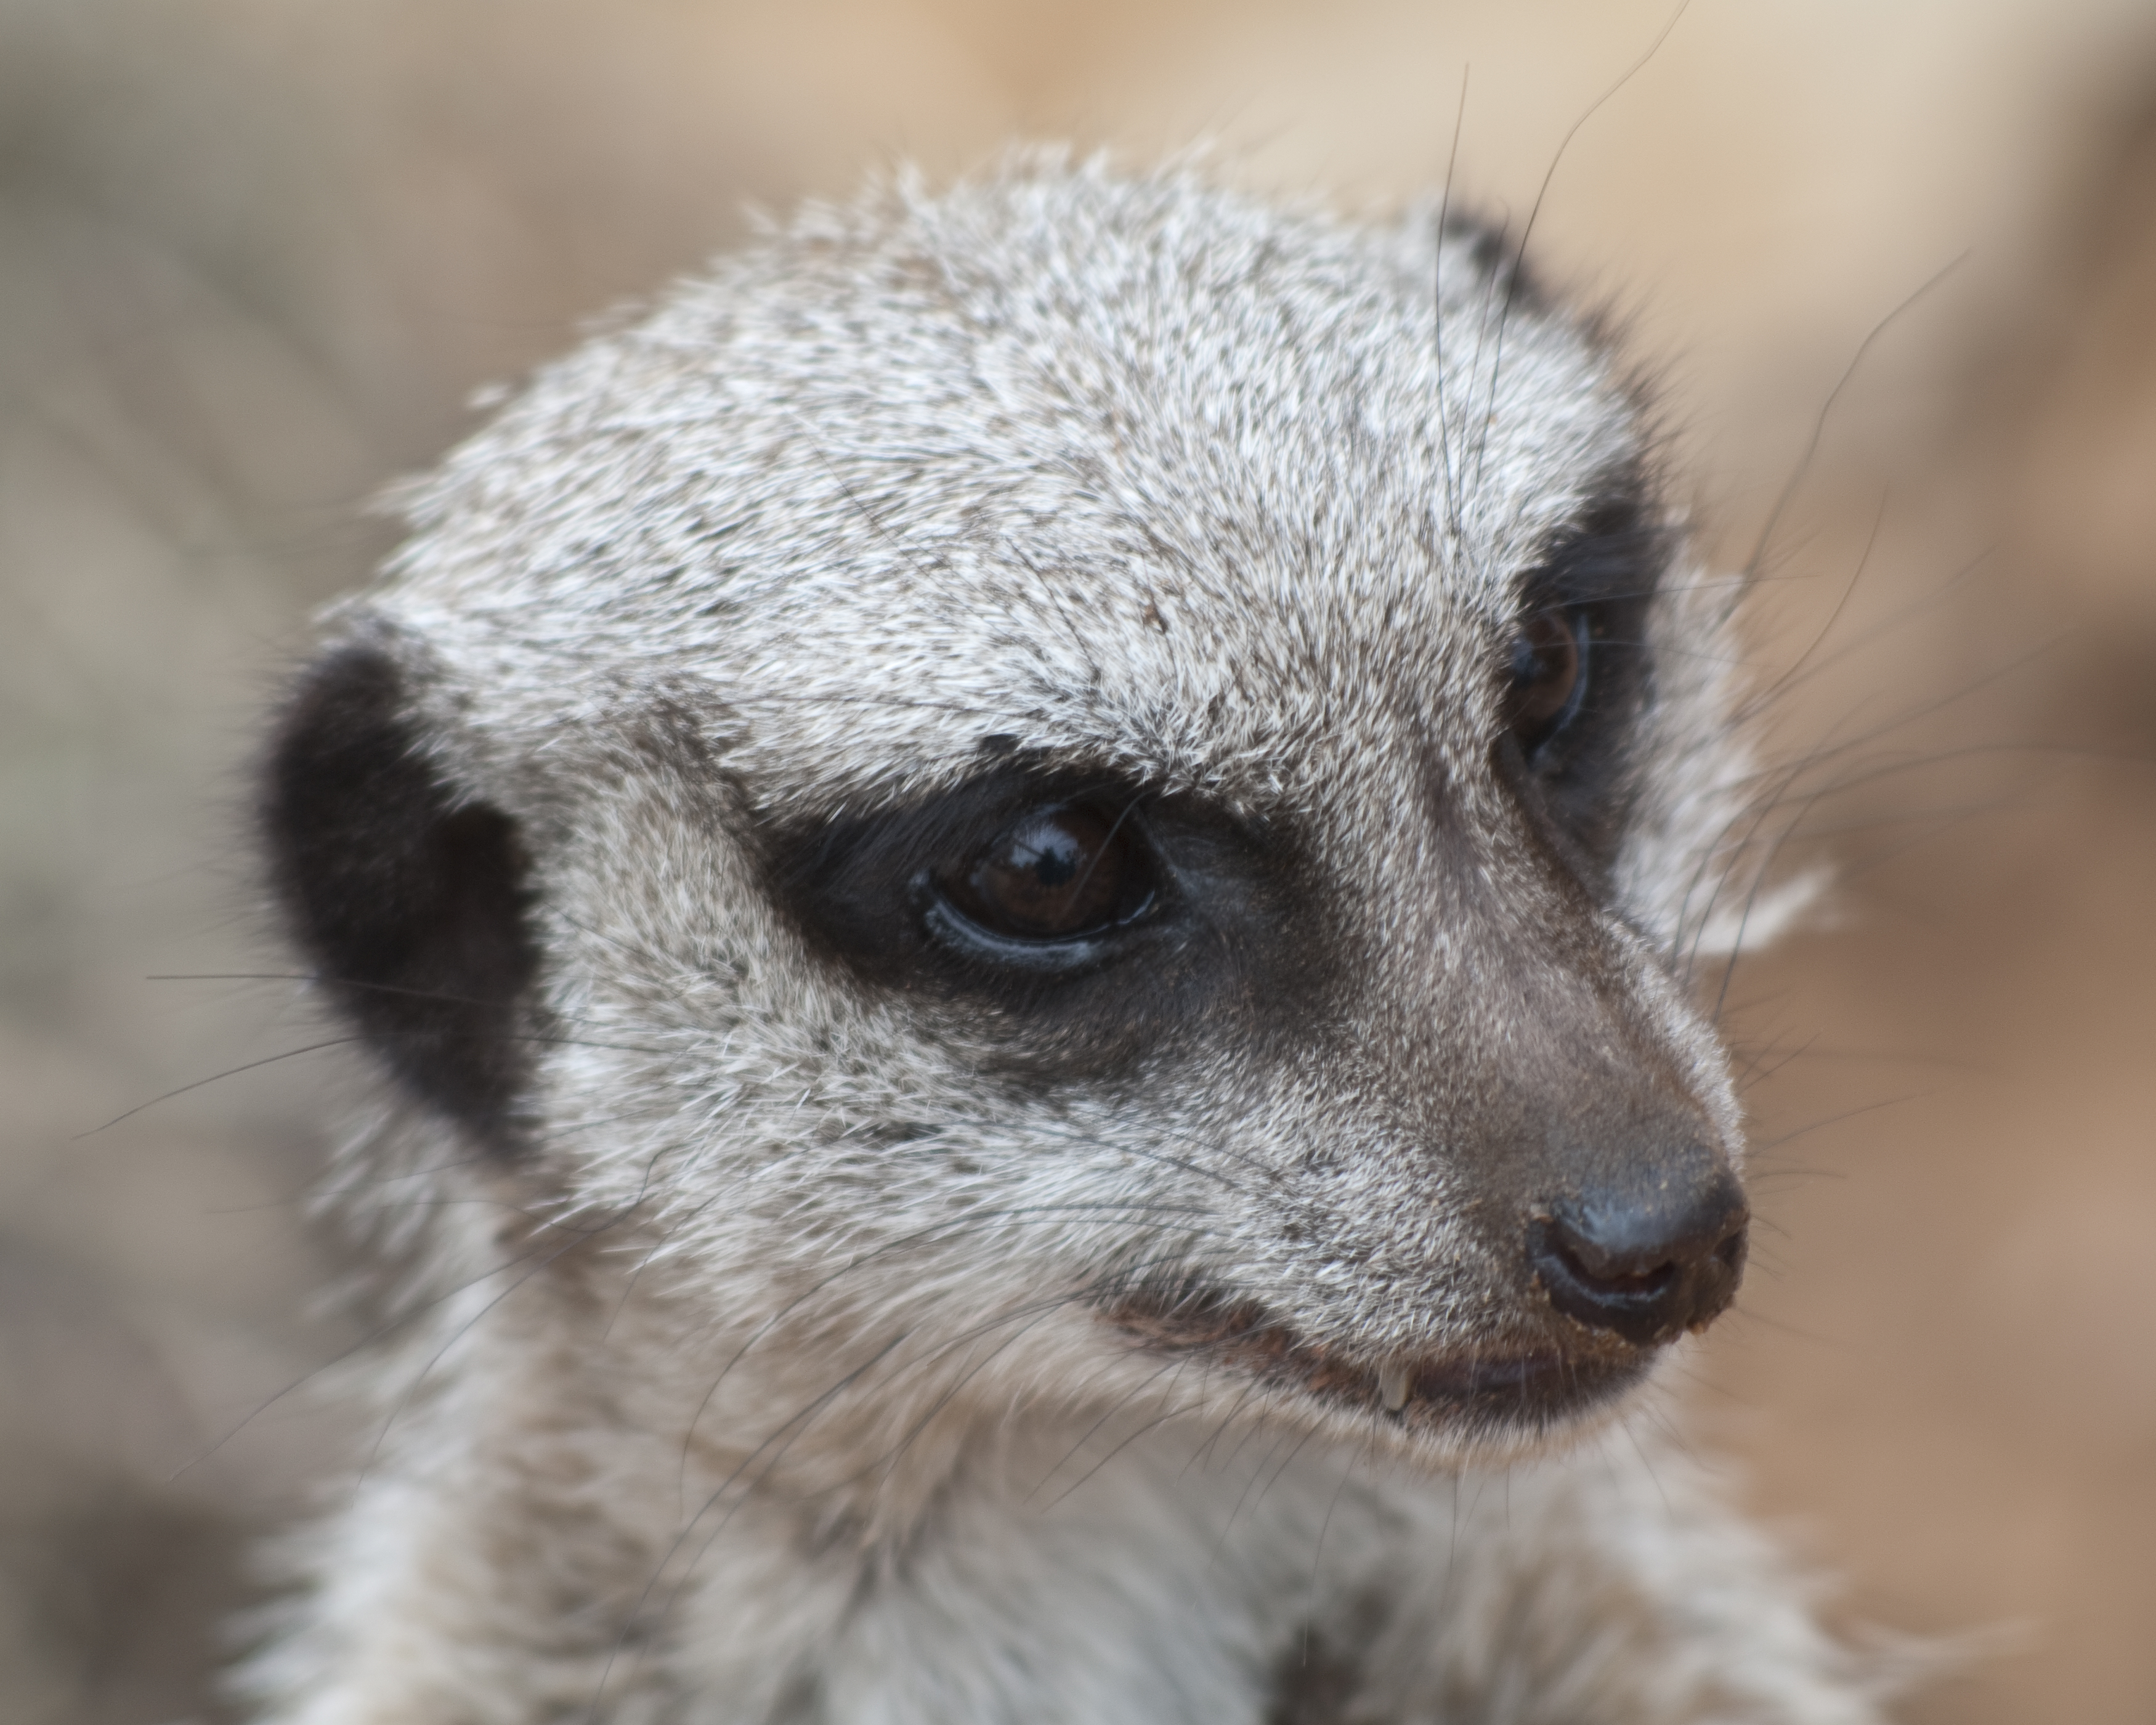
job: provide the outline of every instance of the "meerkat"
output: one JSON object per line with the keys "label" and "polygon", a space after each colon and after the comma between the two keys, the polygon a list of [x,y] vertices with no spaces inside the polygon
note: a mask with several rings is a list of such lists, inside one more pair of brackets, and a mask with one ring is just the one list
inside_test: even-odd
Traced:
{"label": "meerkat", "polygon": [[1868,1675],[1813,1619],[1806,1588],[1666,1438],[1653,1383],[1736,1294],[1748,1237],[1740,1115],[1726,1057],[1686,979],[1724,914],[1753,768],[1737,725],[1729,593],[1690,557],[1642,396],[1599,330],[1524,277],[1507,242],[1433,203],[1379,223],[1273,208],[1182,167],[1146,175],[1040,152],[937,194],[902,174],[844,206],[813,206],[547,370],[405,500],[413,534],[295,685],[265,757],[260,805],[270,878],[321,992],[377,1058],[386,1100],[338,1166],[332,1202],[363,1219],[400,1303],[362,1371],[354,1482],[293,1549],[300,1582],[243,1684],[275,1725],[1530,1725],[1852,1724],[1881,1717]]}

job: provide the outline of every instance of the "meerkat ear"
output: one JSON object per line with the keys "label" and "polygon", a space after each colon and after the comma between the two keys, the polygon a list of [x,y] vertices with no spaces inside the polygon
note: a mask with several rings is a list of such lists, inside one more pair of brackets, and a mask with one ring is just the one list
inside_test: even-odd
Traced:
{"label": "meerkat ear", "polygon": [[408,701],[404,670],[382,646],[362,641],[333,649],[303,675],[283,712],[260,778],[259,810],[271,885],[320,983],[407,1090],[497,1152],[515,1147],[515,1104],[531,1072],[530,997],[539,961],[529,916],[528,865],[515,822],[501,810],[462,794],[448,778]]}

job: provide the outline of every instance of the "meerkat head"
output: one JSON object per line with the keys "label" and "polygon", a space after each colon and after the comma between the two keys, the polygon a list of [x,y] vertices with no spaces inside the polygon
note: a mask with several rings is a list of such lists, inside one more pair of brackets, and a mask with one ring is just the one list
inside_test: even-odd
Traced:
{"label": "meerkat head", "polygon": [[418,1110],[459,1134],[483,1168],[664,1281],[683,1322],[811,1420],[869,1408],[893,1431],[932,1409],[1102,1408],[1135,1397],[1400,1446],[1436,1463],[1518,1451],[1614,1405],[1671,1343],[1729,1304],[1746,1246],[1737,1110],[1720,1050],[1680,984],[1687,895],[1707,876],[1735,767],[1717,670],[1722,611],[1685,567],[1635,397],[1593,332],[1517,279],[1490,236],[1425,211],[1372,228],[1276,211],[1179,173],[1133,180],[1040,158],[933,198],[908,183],[794,222],[549,371],[412,499],[416,536],[292,696],[267,768],[264,810],[275,880],[324,984]]}

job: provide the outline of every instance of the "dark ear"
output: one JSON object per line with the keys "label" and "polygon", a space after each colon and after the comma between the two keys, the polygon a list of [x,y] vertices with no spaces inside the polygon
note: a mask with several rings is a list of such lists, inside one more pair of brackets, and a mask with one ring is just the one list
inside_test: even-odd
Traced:
{"label": "dark ear", "polygon": [[529,998],[537,968],[526,860],[515,822],[495,808],[459,797],[429,755],[405,700],[403,672],[381,647],[360,643],[334,649],[305,673],[283,711],[261,778],[259,816],[271,878],[291,929],[327,992],[409,1091],[496,1151],[515,1147],[514,1106],[531,1073]]}

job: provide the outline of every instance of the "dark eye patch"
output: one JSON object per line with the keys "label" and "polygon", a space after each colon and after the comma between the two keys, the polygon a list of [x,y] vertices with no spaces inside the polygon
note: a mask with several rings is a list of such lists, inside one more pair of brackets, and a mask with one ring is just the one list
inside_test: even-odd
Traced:
{"label": "dark eye patch", "polygon": [[1044,771],[1013,761],[948,791],[885,809],[768,833],[763,841],[770,893],[798,922],[813,950],[867,987],[910,998],[1007,1051],[1009,1066],[1034,1076],[1096,1075],[1194,1035],[1260,1036],[1264,1021],[1310,1006],[1337,941],[1324,934],[1325,906],[1289,837],[1191,799],[1115,779]]}
{"label": "dark eye patch", "polygon": [[1671,542],[1640,480],[1629,477],[1613,485],[1552,544],[1520,584],[1520,619],[1504,649],[1505,709],[1513,771],[1565,834],[1598,865],[1607,865],[1624,824],[1634,722],[1649,693],[1652,667],[1645,632],[1654,599],[1671,552]]}

